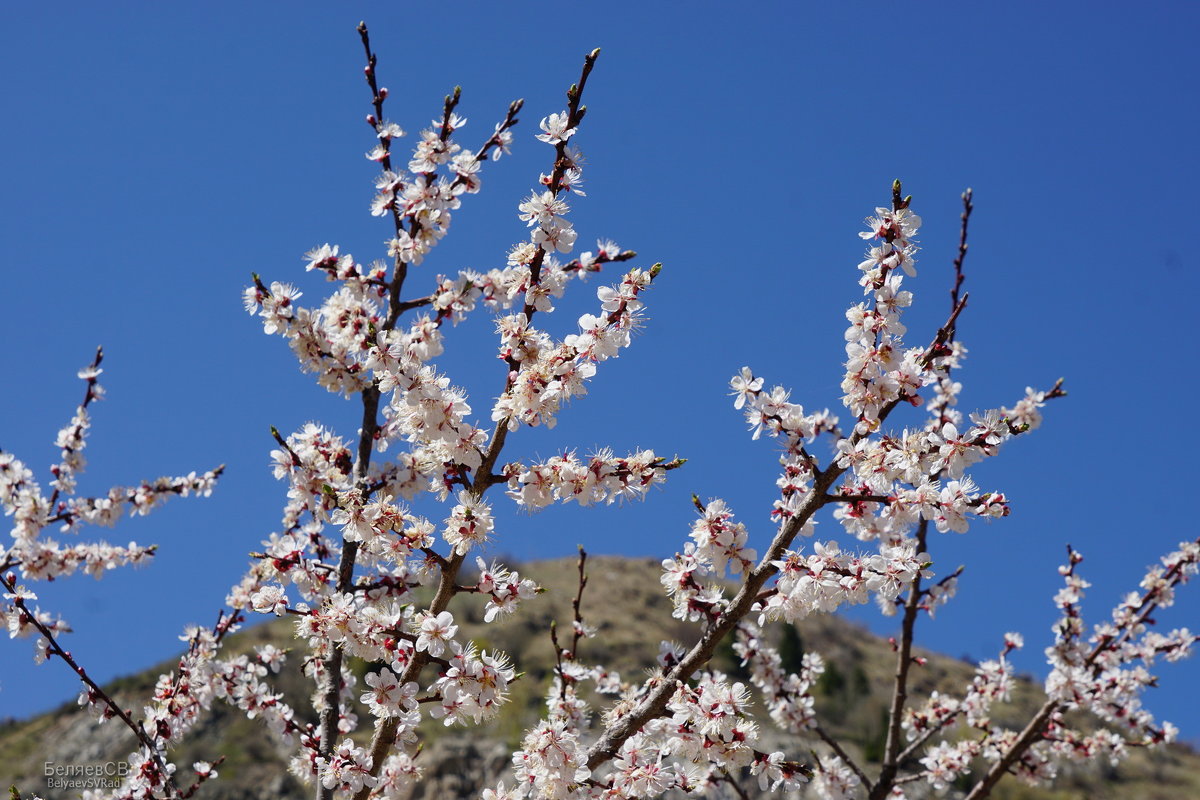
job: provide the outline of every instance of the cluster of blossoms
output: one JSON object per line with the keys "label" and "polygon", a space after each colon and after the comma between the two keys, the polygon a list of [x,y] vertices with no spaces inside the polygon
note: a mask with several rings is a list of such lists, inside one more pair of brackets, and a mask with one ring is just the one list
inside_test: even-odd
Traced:
{"label": "cluster of blossoms", "polygon": [[792,733],[799,733],[815,725],[814,700],[811,690],[825,669],[823,659],[816,652],[805,653],[802,659],[802,667],[799,673],[786,673],[779,652],[763,641],[760,629],[751,623],[744,623],[738,628],[734,651],[751,670],[753,684],[759,689],[770,717],[782,729]]}
{"label": "cluster of blossoms", "polygon": [[[817,761],[813,781],[813,788],[820,800],[851,800],[858,797],[863,784],[862,779],[842,758],[836,755],[829,755]],[[888,797],[899,798],[906,796],[901,792],[891,792]]]}
{"label": "cluster of blossoms", "polygon": [[[178,796],[182,790],[176,785],[176,766],[168,760],[169,750],[200,722],[216,700],[223,700],[250,717],[260,719],[279,737],[289,739],[300,733],[302,740],[311,727],[297,721],[295,711],[285,703],[279,693],[272,692],[265,681],[267,674],[280,671],[286,654],[270,644],[256,647],[253,653],[218,659],[220,646],[226,636],[236,631],[244,619],[243,615],[222,613],[213,628],[190,626],[180,638],[188,645],[174,671],[160,676],[142,717],[135,723],[115,701],[87,679],[78,701],[101,720],[117,717],[143,733],[142,748],[125,757],[131,768],[120,787],[111,792],[113,796],[135,798]],[[189,791],[218,776],[213,762],[201,761],[193,764],[195,782]]]}
{"label": "cluster of blossoms", "polygon": [[[579,640],[595,634],[580,618],[579,601],[586,582],[582,553],[580,564],[580,595],[576,598],[575,643],[560,650],[560,662],[547,698],[549,718],[530,731],[513,759],[515,786],[507,789],[505,781],[483,793],[486,798],[533,798],[581,797],[652,798],[671,790],[703,795],[745,768],[758,779],[762,788],[797,787],[808,771],[800,764],[786,760],[782,752],[766,753],[754,748],[760,738],[758,724],[747,716],[752,701],[747,687],[716,672],[703,672],[695,683],[666,683],[668,672],[680,663],[681,652],[664,641],[654,675],[642,686],[622,682],[619,675],[598,666],[587,667],[578,661]],[[609,727],[629,712],[651,687],[669,688],[664,715],[650,721],[622,742],[612,755],[610,767],[604,770],[590,768],[586,744],[592,724],[591,709],[579,690],[586,681],[592,681],[597,695],[620,694],[619,698],[603,717]]]}
{"label": "cluster of blossoms", "polygon": [[686,544],[684,552],[662,562],[663,570],[661,582],[674,604],[674,617],[693,621],[718,614],[726,605],[723,588],[718,579],[728,571],[734,574],[749,572],[757,556],[754,550],[746,547],[748,533],[744,524],[733,521],[733,513],[724,501],[718,499],[704,505],[694,498],[701,516],[692,526],[691,541]]}
{"label": "cluster of blossoms", "polygon": [[[921,777],[936,790],[944,790],[971,768],[973,761],[981,756],[995,756],[1003,751],[1002,742],[1011,741],[1011,733],[993,725],[990,716],[994,703],[1008,701],[1014,680],[1013,670],[1006,657],[1009,652],[1023,645],[1019,634],[1009,633],[1006,637],[1006,646],[997,660],[986,660],[977,665],[974,676],[963,698],[959,699],[934,691],[922,707],[907,709],[902,724],[910,749],[922,745],[936,736],[948,737],[928,748],[920,760],[923,770]],[[950,732],[964,725],[973,729],[978,738],[949,736]]]}
{"label": "cluster of blossoms", "polygon": [[507,698],[507,688],[516,676],[507,657],[501,653],[475,652],[473,645],[464,648],[456,642],[452,642],[454,653],[449,659],[449,668],[432,686],[440,702],[429,714],[434,718],[442,718],[446,726],[470,721],[477,724],[494,716]]}
{"label": "cluster of blossoms", "polygon": [[885,612],[894,609],[894,601],[919,575],[928,576],[929,555],[925,553],[915,553],[911,543],[897,547],[883,546],[879,553],[865,556],[843,553],[836,542],[823,543],[815,542],[811,556],[789,551],[784,559],[772,563],[779,571],[775,592],[762,607],[760,621],[780,619],[790,623],[816,612],[831,613],[844,603],[863,604],[874,594]]}
{"label": "cluster of blossoms", "polygon": [[13,517],[12,542],[0,556],[0,569],[20,568],[21,576],[28,580],[51,580],[69,575],[80,569],[97,578],[110,569],[130,564],[141,564],[153,555],[154,549],[131,542],[126,546],[114,546],[105,542],[85,543],[68,546],[43,535],[46,529],[56,524],[63,533],[76,533],[85,524],[113,527],[126,511],[145,516],[171,496],[209,495],[223,469],[219,468],[199,475],[194,472],[182,477],[163,477],[130,487],[113,487],[102,497],[75,496],[75,477],[85,465],[82,455],[87,427],[87,403],[103,395],[96,380],[101,370],[89,367],[79,374],[89,382],[88,400],[80,406],[72,422],[60,432],[57,442],[62,449],[62,460],[51,469],[53,491],[48,495],[43,492],[32,471],[10,453],[0,453],[0,500],[7,515]]}
{"label": "cluster of blossoms", "polygon": [[666,470],[681,465],[681,459],[668,463],[650,450],[642,450],[624,457],[615,457],[610,450],[605,449],[583,462],[572,452],[527,466],[517,462],[506,465],[503,472],[508,476],[508,495],[520,505],[536,509],[560,502],[576,502],[582,506],[644,497],[650,487],[664,482]]}
{"label": "cluster of blossoms", "polygon": [[922,221],[905,204],[894,208],[877,208],[875,217],[868,218],[868,230],[859,234],[862,238],[878,244],[869,248],[865,260],[858,265],[863,274],[860,283],[872,300],[872,304],[858,303],[845,313],[850,326],[846,331],[846,372],[842,382],[843,401],[859,421],[855,429],[864,432],[875,428],[884,409],[905,394],[912,394],[926,383],[925,371],[921,363],[924,353],[920,348],[903,349],[902,337],[906,331],[900,315],[912,302],[912,293],[901,289],[903,278],[899,270],[915,278],[914,255],[917,249],[913,238]]}
{"label": "cluster of blossoms", "polygon": [[1184,627],[1163,633],[1148,630],[1150,611],[1174,604],[1176,586],[1200,572],[1200,540],[1181,544],[1180,549],[1163,557],[1160,564],[1151,567],[1141,582],[1141,592],[1130,592],[1114,609],[1111,622],[1096,625],[1085,642],[1079,605],[1088,584],[1074,570],[1083,557],[1071,549],[1068,563],[1060,569],[1066,586],[1054,598],[1063,615],[1055,625],[1056,643],[1045,651],[1052,670],[1046,680],[1046,691],[1058,712],[1084,708],[1144,745],[1174,740],[1177,730],[1169,723],[1157,724],[1151,714],[1141,706],[1140,693],[1156,680],[1147,670],[1160,658],[1170,662],[1186,657],[1199,637]]}
{"label": "cluster of blossoms", "polygon": [[[577,792],[591,774],[586,764],[586,752],[579,740],[579,735],[561,720],[545,720],[526,733],[520,750],[513,754],[513,771],[517,785],[507,797],[566,798]],[[502,782],[498,791],[505,792]]]}
{"label": "cluster of blossoms", "polygon": [[484,622],[490,622],[513,613],[517,610],[521,602],[531,598],[543,590],[533,580],[521,578],[519,573],[495,563],[489,567],[482,558],[477,558],[476,563],[479,570],[479,579],[474,589],[489,598],[484,615]]}
{"label": "cluster of blossoms", "polygon": [[505,391],[493,406],[492,421],[505,423],[509,431],[518,429],[521,424],[555,426],[555,416],[561,405],[573,397],[586,393],[585,382],[596,374],[596,363],[618,355],[618,350],[630,344],[632,331],[640,324],[641,294],[659,272],[656,267],[646,271],[634,269],[627,273],[619,285],[597,289],[602,314],[583,314],[579,320],[580,333],[566,336],[561,342],[555,342],[548,334],[531,326],[529,307],[525,311],[500,318],[497,325],[501,340],[500,354],[511,367]]}
{"label": "cluster of blossoms", "polygon": [[708,562],[698,554],[695,545],[689,541],[682,554],[678,553],[672,558],[663,560],[661,582],[674,606],[673,617],[690,621],[715,617],[726,605],[723,588],[715,581],[704,582],[703,578],[712,572]]}
{"label": "cluster of blossoms", "polygon": [[11,541],[0,549],[0,581],[5,589],[0,607],[10,638],[35,636],[35,661],[41,662],[51,655],[63,655],[54,637],[72,630],[67,622],[31,604],[39,598],[37,592],[18,581],[51,581],[82,571],[98,579],[109,570],[128,565],[144,565],[154,554],[156,547],[136,544],[113,545],[103,541],[67,545],[44,534],[54,525],[63,533],[77,534],[85,524],[113,527],[126,511],[145,516],[172,496],[209,495],[222,471],[222,467],[199,475],[194,472],[182,477],[164,477],[129,487],[113,487],[103,497],[77,496],[77,478],[85,466],[84,452],[91,423],[89,406],[105,396],[100,382],[102,353],[99,349],[93,362],[77,373],[86,385],[85,397],[68,424],[59,431],[54,444],[60,451],[60,460],[50,468],[50,492],[44,491],[31,470],[11,453],[0,452],[0,505],[12,520]]}
{"label": "cluster of blossoms", "polygon": [[[153,548],[96,544],[65,548],[40,535],[50,525],[112,524],[126,508],[143,515],[169,495],[208,494],[221,470],[116,489],[100,499],[74,496],[93,400],[100,398],[99,360],[79,374],[88,384],[86,399],[56,441],[62,453],[47,497],[21,462],[0,452],[0,500],[15,523],[0,565],[9,636],[37,635],[37,657],[59,656],[85,681],[80,701],[102,719],[119,717],[139,739],[129,777],[105,798],[185,798],[216,774],[215,761],[193,763],[195,785],[181,790],[169,752],[218,700],[232,705],[293,748],[290,771],[322,800],[407,798],[422,774],[416,756],[422,719],[474,726],[495,717],[519,676],[507,657],[468,641],[450,605],[459,595],[481,595],[486,623],[513,613],[541,590],[535,583],[479,555],[497,536],[498,511],[485,495],[499,485],[516,506],[533,511],[557,502],[590,505],[640,498],[683,463],[642,449],[619,458],[606,448],[583,460],[570,448],[544,461],[500,460],[506,444],[525,426],[553,426],[567,401],[583,394],[598,365],[629,346],[658,266],[629,269],[617,284],[597,289],[598,310],[578,317],[577,331],[556,339],[541,323],[573,279],[636,256],[608,240],[566,262],[578,239],[566,196],[581,195],[583,156],[574,143],[585,114],[580,98],[598,52],[591,53],[563,111],[544,117],[536,138],[554,148],[553,167],[516,209],[529,235],[509,250],[505,267],[435,276],[425,294],[405,300],[406,279],[445,235],[465,196],[480,191],[482,165],[508,152],[521,103],[516,101],[477,151],[459,145],[458,89],[416,143],[406,170],[393,166],[393,146],[405,131],[386,119],[366,27],[360,25],[373,104],[371,159],[381,167],[370,212],[391,222],[386,261],[364,265],[327,243],[306,253],[307,266],[337,286],[318,306],[303,307],[298,287],[254,278],[243,299],[266,333],[284,336],[300,364],[325,389],[362,400],[362,422],[355,442],[315,422],[276,440],[272,469],[288,486],[280,528],[268,536],[212,628],[189,627],[177,669],[161,677],[139,721],[103,692],[56,642],[69,626],[30,604],[38,595],[16,581],[45,579],[143,561]],[[935,574],[929,531],[965,533],[972,518],[1000,518],[1011,512],[1004,493],[980,491],[966,471],[1010,439],[1039,427],[1044,404],[1064,392],[1030,390],[1013,406],[963,416],[956,407],[961,386],[952,376],[967,354],[955,333],[970,195],[966,195],[951,317],[926,347],[906,347],[902,313],[914,302],[903,277],[913,277],[919,219],[895,185],[891,208],[877,208],[860,237],[869,242],[859,281],[868,299],[849,308],[842,401],[855,421],[847,433],[828,409],[810,413],[746,367],[731,382],[735,410],[743,411],[755,440],[765,434],[782,448],[771,541],[751,549],[752,533],[720,498],[701,503],[683,552],[663,561],[661,581],[679,619],[699,624],[691,647],[662,646],[656,668],[639,684],[578,660],[580,640],[595,634],[582,620],[583,560],[570,645],[551,633],[557,656],[544,719],[529,729],[512,758],[512,778],[483,791],[484,800],[613,800],[656,797],[671,790],[697,796],[751,778],[765,791],[806,789],[822,799],[920,797],[982,772],[968,798],[979,800],[1010,770],[1034,782],[1050,779],[1063,760],[1119,759],[1128,747],[1170,741],[1175,728],[1157,724],[1139,703],[1153,659],[1185,656],[1198,637],[1183,629],[1158,635],[1147,630],[1150,611],[1171,604],[1176,586],[1198,571],[1200,541],[1169,555],[1086,641],[1079,606],[1084,587],[1074,550],[1066,568],[1045,704],[1022,733],[993,724],[992,708],[1009,697],[1015,678],[1006,656],[1023,642],[1011,633],[998,660],[981,663],[961,697],[936,692],[918,707],[907,706],[915,622],[952,598],[961,572]],[[790,674],[761,625],[798,620],[875,598],[885,614],[903,613],[886,745],[876,779],[820,726],[812,692],[825,662],[813,652]],[[481,306],[495,312],[503,381],[486,423],[474,418],[469,399],[440,365],[445,321],[456,325]],[[289,705],[271,683],[287,657],[274,647],[222,658],[221,645],[250,612],[289,618],[307,651],[300,668],[314,681],[310,717]],[[710,668],[717,646],[730,636],[771,721],[789,734],[821,738],[810,765],[765,748],[749,685]],[[816,513],[827,505],[860,552],[814,539]],[[905,404],[926,409],[925,423],[896,433],[884,428],[891,414]],[[1084,733],[1068,727],[1066,713],[1088,709],[1108,726]],[[617,695],[598,724],[581,689],[590,680],[597,695]],[[409,509],[436,501],[448,506],[431,520]],[[834,455],[824,465],[812,451],[823,436]],[[463,567],[474,552],[479,577],[463,579]],[[373,729],[368,743],[356,707]]]}
{"label": "cluster of blossoms", "polygon": [[612,787],[621,797],[656,797],[669,788],[694,789],[709,784],[711,775],[726,770],[740,771],[744,767],[760,764],[766,759],[754,747],[759,738],[758,725],[745,715],[752,701],[744,684],[729,681],[725,675],[713,673],[701,675],[695,686],[678,684],[667,705],[668,716],[656,719],[625,741],[613,762]]}

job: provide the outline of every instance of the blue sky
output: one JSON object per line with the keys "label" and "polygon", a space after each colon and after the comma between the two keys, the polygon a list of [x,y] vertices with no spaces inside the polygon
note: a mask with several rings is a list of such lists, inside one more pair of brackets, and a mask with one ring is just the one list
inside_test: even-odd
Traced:
{"label": "blue sky", "polygon": [[[83,535],[160,544],[151,567],[41,586],[42,602],[76,626],[69,646],[96,677],[107,679],[173,655],[184,622],[210,621],[262,537],[277,525],[284,491],[268,472],[269,425],[287,431],[315,418],[352,437],[358,414],[299,373],[287,349],[241,310],[240,293],[251,272],[300,284],[311,301],[328,287],[302,271],[302,252],[328,240],[365,262],[381,256],[386,227],[367,213],[373,172],[357,20],[370,24],[392,118],[413,133],[428,123],[453,85],[463,86],[464,143],[483,141],[512,98],[527,99],[512,158],[486,166],[483,192],[456,214],[451,234],[409,281],[424,287],[439,273],[499,266],[509,245],[527,235],[515,207],[549,164],[550,149],[532,139],[538,118],[558,110],[587,50],[604,48],[585,99],[590,111],[577,140],[590,164],[572,215],[583,242],[609,236],[666,269],[648,297],[650,324],[552,431],[523,431],[509,442],[513,456],[641,445],[691,460],[644,504],[505,517],[494,552],[532,559],[588,551],[662,557],[680,549],[693,516],[689,495],[726,498],[763,547],[777,468],[774,444],[750,439],[727,394],[727,379],[745,363],[808,407],[838,407],[844,308],[858,299],[859,225],[900,177],[925,221],[910,340],[923,343],[945,317],[961,190],[977,193],[966,279],[972,301],[958,329],[971,354],[962,375],[964,411],[1003,405],[1064,375],[1071,395],[1048,409],[1046,425],[973,473],[981,485],[1010,495],[1014,517],[931,542],[938,568],[967,564],[958,599],[923,628],[922,644],[953,655],[992,656],[1008,629],[1027,636],[1019,668],[1041,674],[1065,543],[1085,553],[1089,619],[1098,621],[1156,557],[1196,531],[1185,501],[1195,482],[1195,325],[1194,187],[1198,184],[1195,32],[1200,15],[1192,4],[1012,3],[1002,8],[948,4],[702,4],[466,4],[424,16],[411,4],[212,4],[7,4],[0,12],[0,69],[5,78],[0,229],[5,246],[0,446],[44,471],[54,459],[53,438],[83,393],[74,372],[103,344],[108,398],[95,412],[84,491],[227,463],[227,474],[212,499],[173,502],[151,517]],[[60,663],[33,669],[28,642],[2,645],[0,716],[29,714],[75,697],[75,682]],[[489,322],[483,315],[452,332],[445,367],[485,413],[500,386]],[[1200,741],[1200,663],[1166,666],[1148,704]],[[1162,617],[1162,626],[1198,625],[1200,586]],[[553,322],[560,336],[595,302],[578,288]],[[854,615],[884,634],[890,626],[865,613]]]}

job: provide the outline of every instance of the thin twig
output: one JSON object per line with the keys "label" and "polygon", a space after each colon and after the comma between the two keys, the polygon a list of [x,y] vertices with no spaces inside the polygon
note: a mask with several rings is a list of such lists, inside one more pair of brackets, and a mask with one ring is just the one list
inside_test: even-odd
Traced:
{"label": "thin twig", "polygon": [[[181,793],[181,797],[185,800],[193,796],[204,783],[211,779],[214,774],[211,770],[206,776],[202,777],[198,775],[197,780]],[[221,765],[226,759],[226,755],[222,755],[210,763],[210,768],[215,768]]]}
{"label": "thin twig", "polygon": [[[86,380],[85,398],[77,409],[81,411],[86,410],[94,399],[98,396],[95,388],[98,381],[98,370],[103,358],[103,348],[98,346],[92,363],[86,369],[90,371]],[[60,492],[57,486],[48,501],[47,505],[52,508],[56,505]],[[52,470],[58,478],[56,468]],[[66,448],[68,452],[72,452],[70,448]]]}
{"label": "thin twig", "polygon": [[[583,90],[600,52],[598,47],[586,56],[579,82],[571,86],[567,91],[568,105],[568,128],[576,128],[582,120],[586,112],[586,107],[580,105]],[[567,154],[567,143],[564,139],[556,144],[556,158],[548,186],[550,192],[556,197],[562,190],[562,181],[572,163]],[[529,266],[531,288],[540,282],[540,270],[547,253],[544,246],[539,244]],[[536,312],[533,305],[529,300],[527,291],[527,299],[523,310],[528,320]]]}
{"label": "thin twig", "polygon": [[737,795],[742,800],[749,800],[749,796],[739,785],[730,773],[727,768],[721,767],[720,769],[723,779]]}
{"label": "thin twig", "polygon": [[957,255],[953,263],[955,275],[955,280],[950,292],[952,309],[958,306],[960,289],[964,279],[964,274],[962,268],[968,249],[967,235],[969,219],[974,208],[972,200],[973,196],[973,190],[969,188],[962,194],[963,208],[961,215],[960,237]]}
{"label": "thin twig", "polygon": [[0,581],[12,597],[14,604],[48,643],[48,654],[59,656],[76,674],[89,689],[89,700],[96,698],[103,701],[109,710],[131,730],[154,763],[167,789],[170,796],[179,796],[180,792],[159,755],[157,744],[141,725],[135,722],[125,710],[97,684],[75,660],[69,652],[62,648],[51,630],[39,620],[34,612],[28,608],[17,589],[15,582],[6,575],[0,575]]}
{"label": "thin twig", "polygon": [[579,643],[584,633],[584,625],[581,613],[581,604],[583,593],[589,581],[585,569],[587,554],[583,546],[578,545],[579,555],[577,567],[578,573],[578,586],[576,594],[572,601],[574,636],[571,651],[572,660],[577,659]]}
{"label": "thin twig", "polygon": [[585,569],[587,554],[583,547],[579,544],[578,573],[577,591],[572,601],[573,617],[573,637],[571,647],[567,652],[560,645],[557,635],[557,628],[556,621],[552,620],[550,627],[550,636],[555,649],[556,667],[560,682],[559,687],[559,695],[560,701],[565,701],[568,678],[563,667],[564,656],[569,662],[577,661],[578,647],[584,631],[580,607],[583,593],[588,581]]}
{"label": "thin twig", "polygon": [[871,787],[871,781],[865,772],[850,756],[841,746],[839,742],[826,732],[818,723],[814,729],[820,739],[833,750],[836,755],[858,776],[864,787]]}

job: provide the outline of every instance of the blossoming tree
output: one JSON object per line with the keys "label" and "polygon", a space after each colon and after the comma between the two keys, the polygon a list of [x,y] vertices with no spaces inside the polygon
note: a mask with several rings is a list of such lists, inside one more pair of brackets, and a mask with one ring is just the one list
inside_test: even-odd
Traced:
{"label": "blossoming tree", "polygon": [[[307,253],[307,269],[326,274],[333,291],[312,305],[290,284],[254,277],[244,303],[326,389],[361,401],[359,432],[350,440],[317,423],[275,438],[274,471],[289,487],[279,529],[267,537],[212,628],[189,627],[186,651],[138,715],[107,694],[59,642],[68,625],[36,606],[35,582],[145,561],[153,547],[58,543],[47,531],[114,524],[125,510],[142,515],[171,495],[208,494],[222,471],[151,481],[95,498],[75,494],[93,402],[100,398],[101,353],[82,373],[86,398],[56,442],[62,453],[46,492],[20,460],[0,452],[0,498],[14,526],[0,566],[9,634],[34,638],[36,660],[62,659],[84,684],[80,700],[101,718],[119,718],[137,740],[130,773],[112,798],[187,798],[219,772],[215,763],[173,764],[172,748],[218,700],[235,706],[295,748],[289,769],[321,798],[403,797],[422,776],[413,756],[424,717],[469,727],[496,715],[518,674],[507,656],[464,641],[454,615],[481,605],[487,623],[513,613],[540,591],[533,581],[478,554],[498,536],[492,505],[508,501],[532,511],[556,503],[598,504],[640,498],[684,462],[649,450],[533,459],[516,454],[523,428],[553,424],[571,398],[584,395],[600,364],[629,346],[660,265],[631,267],[596,291],[596,308],[578,319],[578,331],[556,339],[544,322],[576,281],[637,259],[608,240],[579,254],[569,204],[582,195],[582,160],[575,143],[588,111],[581,101],[599,51],[590,52],[563,109],[542,118],[537,139],[549,146],[547,171],[517,210],[529,236],[509,251],[505,267],[432,277],[420,267],[448,230],[452,214],[480,188],[483,168],[509,151],[522,102],[516,101],[475,150],[460,144],[457,88],[404,164],[393,146],[405,132],[388,118],[367,29],[361,25],[375,143],[367,157],[381,165],[371,211],[390,227],[386,260],[364,263],[326,243]],[[967,797],[984,798],[1006,774],[1046,783],[1063,762],[1121,758],[1129,748],[1170,742],[1176,731],[1141,708],[1138,694],[1154,680],[1146,666],[1186,655],[1196,638],[1186,630],[1152,633],[1146,621],[1198,567],[1200,539],[1164,557],[1103,624],[1084,626],[1080,555],[1068,549],[1043,704],[1020,731],[993,723],[991,708],[1007,698],[1015,680],[1008,656],[1023,640],[1010,633],[957,695],[910,696],[917,623],[953,597],[959,575],[935,564],[936,537],[1010,512],[1005,494],[976,486],[968,468],[1040,426],[1044,404],[1065,394],[1060,383],[989,411],[963,417],[954,373],[967,353],[955,334],[968,297],[962,290],[972,195],[965,193],[948,320],[922,344],[909,344],[901,317],[914,300],[903,280],[914,275],[920,222],[898,182],[859,235],[869,247],[857,270],[864,299],[847,310],[843,421],[828,410],[809,411],[746,366],[731,381],[734,408],[744,412],[754,438],[774,438],[783,450],[770,534],[752,534],[722,499],[695,500],[698,516],[681,551],[663,561],[662,583],[678,618],[696,626],[690,647],[663,646],[652,676],[633,681],[579,659],[580,641],[593,634],[580,610],[585,578],[582,558],[573,629],[564,641],[552,630],[558,662],[544,718],[526,733],[506,779],[479,790],[483,798],[644,798],[675,790],[694,795],[754,780],[764,790],[799,789],[821,798],[903,798],[942,793],[965,774],[979,775]],[[797,674],[787,672],[765,629],[868,600],[900,619],[885,745],[879,764],[859,761],[822,726],[811,691],[825,667],[818,653],[807,653]],[[485,311],[496,315],[498,397],[482,419],[437,362],[444,349],[443,328]],[[291,708],[270,683],[285,654],[268,645],[251,655],[225,656],[221,643],[253,613],[289,617],[306,652],[302,667],[314,683],[310,709]],[[821,743],[817,752],[762,750],[755,703],[783,730]],[[750,672],[750,687],[713,669],[712,657],[727,640]],[[817,540],[813,523],[828,506],[845,536]],[[406,504],[430,494],[446,506],[438,518],[417,515]],[[1099,723],[1079,730],[1066,714],[1089,711]],[[588,697],[615,697],[598,718]],[[361,686],[351,665],[355,661],[372,665]],[[354,700],[366,707],[370,719],[357,719]],[[896,428],[905,411],[919,416]]]}

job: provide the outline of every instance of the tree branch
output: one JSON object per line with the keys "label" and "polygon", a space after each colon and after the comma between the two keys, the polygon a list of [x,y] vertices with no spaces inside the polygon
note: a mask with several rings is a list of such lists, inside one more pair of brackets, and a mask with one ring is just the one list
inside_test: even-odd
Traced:
{"label": "tree branch", "polygon": [[831,748],[836,755],[858,776],[864,787],[870,787],[872,782],[862,768],[849,755],[840,744],[840,743],[829,734],[817,723],[813,729],[824,743]]}
{"label": "tree branch", "polygon": [[[1005,753],[970,791],[965,800],[981,800],[988,797],[996,784],[1024,755],[1043,736],[1046,724],[1063,705],[1058,701],[1049,698]],[[1101,637],[1084,661],[1083,666],[1092,668],[1093,677],[1100,669],[1096,662],[1105,651],[1115,649],[1142,628],[1147,618],[1158,606],[1159,587],[1154,587],[1143,593],[1136,611],[1128,617],[1127,622],[1116,636],[1106,635]],[[1163,574],[1168,588],[1173,588],[1186,577],[1179,563]],[[1200,545],[1200,536],[1194,542]]]}
{"label": "tree branch", "polygon": [[27,607],[13,580],[8,575],[0,575],[0,583],[12,596],[14,604],[38,631],[48,644],[48,654],[60,657],[89,689],[89,700],[93,697],[103,701],[107,708],[131,730],[155,765],[170,797],[179,797],[181,794],[160,756],[157,743],[140,724],[134,722],[127,711],[123,708],[98,685],[74,659],[71,654],[60,646],[52,631],[39,620],[34,612]]}
{"label": "tree branch", "polygon": [[[892,700],[889,708],[888,727],[884,759],[878,780],[871,788],[868,800],[882,800],[890,792],[898,770],[901,744],[901,725],[908,694],[908,675],[912,660],[912,648],[915,626],[920,608],[921,594],[920,585],[921,579],[919,573],[909,590],[906,600],[900,640],[897,649],[897,658]],[[918,526],[917,539],[917,552],[925,552],[928,527],[928,520],[922,519]]]}

